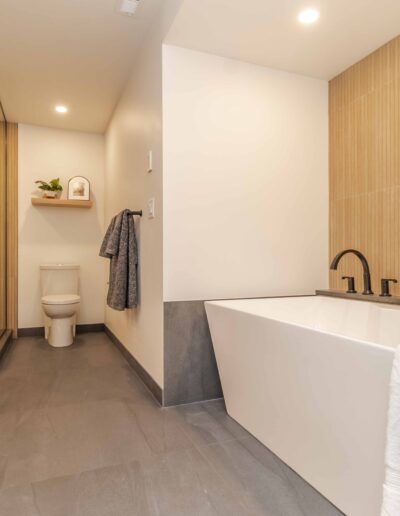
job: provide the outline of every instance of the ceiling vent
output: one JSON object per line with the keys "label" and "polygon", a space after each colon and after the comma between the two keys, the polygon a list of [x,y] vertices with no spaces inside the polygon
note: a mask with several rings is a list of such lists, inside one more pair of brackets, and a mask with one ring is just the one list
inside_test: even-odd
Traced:
{"label": "ceiling vent", "polygon": [[141,1],[142,0],[120,0],[118,10],[120,14],[127,16],[133,16],[135,13]]}

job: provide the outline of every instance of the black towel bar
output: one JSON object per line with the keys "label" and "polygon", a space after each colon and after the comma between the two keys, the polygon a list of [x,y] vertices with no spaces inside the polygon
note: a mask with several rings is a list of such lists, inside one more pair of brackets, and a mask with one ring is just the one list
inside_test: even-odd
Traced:
{"label": "black towel bar", "polygon": [[132,215],[137,215],[141,217],[142,217],[143,213],[141,209],[140,211],[130,211],[129,214]]}

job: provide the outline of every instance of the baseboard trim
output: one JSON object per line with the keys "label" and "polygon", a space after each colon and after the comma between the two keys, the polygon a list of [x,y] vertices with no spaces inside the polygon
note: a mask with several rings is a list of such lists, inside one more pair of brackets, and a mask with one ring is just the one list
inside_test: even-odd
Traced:
{"label": "baseboard trim", "polygon": [[12,331],[10,330],[6,330],[0,338],[0,361],[3,359],[9,349],[10,349],[12,341]]}
{"label": "baseboard trim", "polygon": [[18,328],[18,337],[43,337],[44,335],[44,327],[34,327],[30,328]]}
{"label": "baseboard trim", "polygon": [[[95,323],[93,324],[78,324],[76,328],[77,334],[80,334],[92,332],[105,332],[105,327],[104,323]],[[34,327],[30,328],[18,328],[18,337],[44,337],[44,327]]]}
{"label": "baseboard trim", "polygon": [[105,324],[103,323],[95,323],[93,324],[81,324],[77,325],[77,333],[80,334],[87,333],[100,332],[104,332],[105,330]]}
{"label": "baseboard trim", "polygon": [[107,335],[124,357],[132,368],[137,374],[146,387],[147,387],[159,404],[162,405],[163,403],[163,392],[161,388],[157,383],[151,376],[136,359],[126,348],[122,343],[109,328],[105,324],[104,330]]}

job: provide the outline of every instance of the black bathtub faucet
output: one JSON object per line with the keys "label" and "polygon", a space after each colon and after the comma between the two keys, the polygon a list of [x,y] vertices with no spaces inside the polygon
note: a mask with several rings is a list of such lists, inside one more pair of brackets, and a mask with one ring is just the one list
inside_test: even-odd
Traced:
{"label": "black bathtub faucet", "polygon": [[362,293],[364,295],[373,295],[373,292],[371,288],[371,279],[369,266],[366,258],[361,252],[354,249],[347,249],[340,252],[336,255],[331,264],[330,267],[331,270],[337,270],[339,262],[344,255],[349,254],[353,254],[358,257],[362,265],[363,269],[364,289]]}
{"label": "black bathtub faucet", "polygon": [[382,278],[381,281],[381,292],[380,297],[389,297],[393,296],[390,293],[389,286],[390,282],[397,283],[399,282],[395,279],[390,279]]}

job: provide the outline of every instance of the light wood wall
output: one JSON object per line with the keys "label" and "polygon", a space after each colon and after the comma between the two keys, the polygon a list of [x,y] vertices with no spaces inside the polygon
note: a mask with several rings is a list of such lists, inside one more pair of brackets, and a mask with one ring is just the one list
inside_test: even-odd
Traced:
{"label": "light wood wall", "polygon": [[[366,255],[370,265],[374,292],[380,293],[380,281],[381,277],[400,279],[400,35],[332,80],[329,87],[330,147],[330,254],[331,260],[338,251],[348,248],[358,249]],[[358,260],[348,255],[343,258],[338,271],[330,272],[330,287],[343,290],[347,283],[341,279],[341,275],[355,275],[358,292],[362,290],[362,270]],[[400,285],[391,286],[394,294],[400,295]]]}
{"label": "light wood wall", "polygon": [[13,333],[13,337],[16,338],[18,329],[18,125],[13,123],[7,123],[7,326]]}
{"label": "light wood wall", "polygon": [[7,237],[6,232],[6,152],[6,135],[5,122],[1,121],[0,124],[0,337],[2,332],[7,326],[7,318],[6,307],[7,303],[6,292],[7,285],[6,284],[7,271],[6,242]]}

